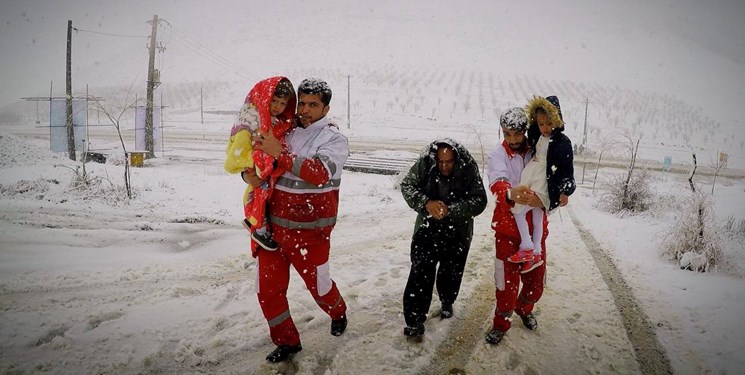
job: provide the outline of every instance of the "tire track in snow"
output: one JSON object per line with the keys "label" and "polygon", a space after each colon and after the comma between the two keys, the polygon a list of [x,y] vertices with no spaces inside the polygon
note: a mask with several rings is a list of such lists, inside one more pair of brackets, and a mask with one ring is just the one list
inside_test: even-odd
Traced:
{"label": "tire track in snow", "polygon": [[620,314],[629,339],[634,349],[642,374],[673,374],[670,362],[664,349],[658,340],[655,331],[622,275],[608,255],[585,227],[575,214],[570,206],[568,210],[572,221],[593,258],[604,280],[611,292],[617,308]]}
{"label": "tire track in snow", "polygon": [[493,298],[493,279],[486,278],[483,282],[478,285],[466,301],[461,301],[462,306],[469,306],[463,310],[465,314],[462,318],[457,318],[450,330],[451,334],[438,346],[433,357],[433,362],[428,366],[420,371],[421,374],[467,374],[464,369],[477,345],[483,344],[484,334],[486,330],[484,317],[491,316],[494,307]]}

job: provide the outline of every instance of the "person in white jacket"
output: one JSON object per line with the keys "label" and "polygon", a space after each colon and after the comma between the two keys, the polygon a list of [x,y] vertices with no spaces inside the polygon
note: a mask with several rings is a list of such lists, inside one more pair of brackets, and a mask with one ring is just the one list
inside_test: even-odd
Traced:
{"label": "person in white jacket", "polygon": [[[331,232],[336,224],[342,169],[349,155],[347,138],[326,118],[332,93],[327,83],[317,79],[305,79],[298,87],[297,126],[286,135],[286,148],[270,133],[262,133],[256,140],[255,148],[264,151],[276,159],[279,167],[286,171],[277,180],[274,193],[269,203],[268,216],[274,230],[273,236],[278,245],[276,252],[260,251],[255,254],[258,260],[257,283],[257,296],[264,315],[268,322],[272,340],[277,348],[265,358],[270,362],[284,361],[291,355],[302,350],[299,334],[290,314],[287,298],[290,266],[294,267],[318,305],[332,319],[330,333],[335,336],[343,334],[347,325],[346,304],[330,274],[329,256]],[[254,186],[263,182],[248,171],[243,178]]]}
{"label": "person in white jacket", "polygon": [[[537,330],[537,321],[532,311],[543,294],[546,264],[542,263],[530,272],[522,273],[521,264],[509,262],[508,258],[518,252],[521,239],[512,209],[517,204],[541,208],[543,204],[539,197],[526,186],[518,185],[524,168],[534,155],[526,136],[529,121],[523,108],[515,107],[507,110],[500,116],[500,125],[505,140],[489,153],[488,164],[489,189],[494,196],[496,202],[492,219],[492,228],[495,232],[495,295],[496,305],[492,328],[486,335],[486,341],[493,345],[499,344],[511,326],[511,318],[514,312],[520,317],[525,327],[530,330]],[[545,241],[548,234],[548,223],[546,215],[542,215],[543,235],[541,239],[543,260],[545,258]],[[527,216],[532,217],[532,213],[528,212]],[[532,226],[532,220],[527,223]]]}

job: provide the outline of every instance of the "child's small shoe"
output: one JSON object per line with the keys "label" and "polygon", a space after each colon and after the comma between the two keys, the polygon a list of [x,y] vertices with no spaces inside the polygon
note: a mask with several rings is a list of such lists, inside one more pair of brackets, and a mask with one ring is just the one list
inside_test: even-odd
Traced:
{"label": "child's small shoe", "polygon": [[243,227],[250,232],[251,232],[251,226],[248,220],[249,219],[244,219],[242,222]]}
{"label": "child's small shoe", "polygon": [[512,263],[520,263],[532,261],[535,257],[533,249],[520,249],[520,250],[506,259]]}
{"label": "child's small shoe", "polygon": [[541,255],[534,255],[534,258],[530,261],[526,261],[528,262],[521,263],[521,268],[520,272],[523,274],[527,273],[537,268],[543,264],[544,264],[544,262]]}
{"label": "child's small shoe", "polygon": [[259,234],[256,232],[252,232],[252,239],[258,243],[262,248],[269,251],[273,251],[277,249],[278,245],[276,241],[275,242],[268,231],[263,234]]}

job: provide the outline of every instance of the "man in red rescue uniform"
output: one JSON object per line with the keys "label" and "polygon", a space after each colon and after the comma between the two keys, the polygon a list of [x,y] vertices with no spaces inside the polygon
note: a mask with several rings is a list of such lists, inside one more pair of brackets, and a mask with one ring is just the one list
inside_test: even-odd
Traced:
{"label": "man in red rescue uniform", "polygon": [[[486,334],[486,341],[493,345],[498,344],[511,326],[511,318],[514,312],[520,317],[525,327],[530,330],[537,330],[537,322],[533,313],[533,308],[543,294],[546,263],[530,271],[522,273],[520,264],[510,262],[506,259],[519,250],[520,237],[516,222],[511,210],[515,203],[524,204],[534,207],[543,207],[542,201],[525,186],[512,187],[519,183],[522,171],[532,157],[532,151],[529,146],[526,135],[528,121],[524,109],[517,107],[506,110],[500,117],[500,124],[504,137],[502,144],[488,154],[488,172],[490,191],[495,195],[496,203],[492,220],[492,227],[495,232],[495,245],[496,251],[495,266],[496,306],[492,330]],[[545,241],[548,235],[547,220],[544,214],[543,225],[542,256],[545,260]],[[532,226],[532,220],[528,217],[528,223]]]}
{"label": "man in red rescue uniform", "polygon": [[[329,255],[331,231],[336,223],[342,168],[349,154],[347,138],[326,118],[332,94],[327,82],[316,79],[306,79],[299,85],[297,111],[298,125],[285,136],[286,148],[270,133],[262,133],[256,140],[255,148],[261,150],[277,159],[278,167],[286,171],[277,179],[268,209],[268,217],[273,229],[273,236],[278,245],[277,251],[257,250],[257,296],[264,315],[268,322],[271,337],[276,349],[265,358],[270,362],[281,362],[302,349],[299,334],[290,314],[287,296],[291,265],[296,270],[317,303],[332,319],[330,333],[335,336],[343,334],[347,325],[346,304],[330,275]],[[263,182],[250,170],[243,173],[244,180],[255,187]]]}

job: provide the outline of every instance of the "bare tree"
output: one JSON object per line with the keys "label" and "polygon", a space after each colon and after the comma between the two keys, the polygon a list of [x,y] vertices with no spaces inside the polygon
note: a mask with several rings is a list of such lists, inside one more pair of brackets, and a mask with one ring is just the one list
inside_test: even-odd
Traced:
{"label": "bare tree", "polygon": [[626,139],[626,146],[630,154],[629,163],[627,169],[627,173],[625,181],[623,187],[623,202],[628,202],[629,198],[630,183],[635,166],[638,150],[639,144],[641,137],[637,138],[635,142],[633,138],[628,135],[623,135]]}
{"label": "bare tree", "polygon": [[121,118],[128,110],[132,109],[136,106],[137,102],[136,98],[132,98],[132,89],[134,81],[124,95],[123,101],[119,99],[121,95],[115,95],[109,98],[111,104],[104,106],[100,101],[96,100],[96,110],[106,115],[116,130],[124,153],[125,159],[124,178],[127,195],[130,200],[132,198],[130,174],[128,156],[125,143],[122,136],[120,122]]}
{"label": "bare tree", "polygon": [[690,189],[691,187],[692,192],[696,192],[695,186],[693,182],[693,178],[695,174],[697,167],[697,160],[695,152],[692,151],[692,153],[693,165],[691,170],[689,173],[689,178],[688,178]]}
{"label": "bare tree", "polygon": [[717,152],[718,156],[716,159],[712,160],[710,164],[714,171],[714,175],[712,185],[711,193],[713,196],[717,176],[727,165],[728,159],[728,155],[725,153]]}
{"label": "bare tree", "polygon": [[[705,218],[705,214],[704,199],[694,200],[696,202],[698,202],[697,209],[698,219],[697,221],[698,235],[693,245],[693,249],[701,249],[705,243],[704,238]],[[689,185],[694,195],[694,198],[696,198],[696,191],[695,186],[693,182],[693,178],[695,174],[697,167],[697,162],[696,153],[692,151],[693,166],[689,175]]]}

